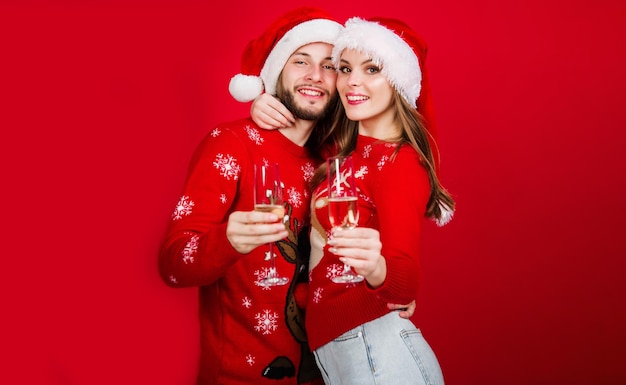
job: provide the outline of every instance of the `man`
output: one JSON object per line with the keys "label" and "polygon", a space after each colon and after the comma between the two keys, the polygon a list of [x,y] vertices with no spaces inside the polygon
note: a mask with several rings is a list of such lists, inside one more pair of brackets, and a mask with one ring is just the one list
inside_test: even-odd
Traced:
{"label": "man", "polygon": [[[298,306],[299,283],[306,282],[306,261],[299,257],[309,218],[309,200],[307,183],[320,160],[305,146],[316,125],[336,103],[336,73],[331,60],[332,44],[342,26],[318,8],[304,7],[289,12],[273,22],[261,36],[248,44],[242,58],[242,72],[231,80],[229,91],[238,101],[250,101],[263,92],[276,95],[295,117],[293,124],[279,130],[263,131],[249,118],[219,125],[206,136],[194,153],[185,185],[159,252],[159,269],[164,282],[173,287],[199,286],[199,306],[202,345],[197,384],[294,384],[318,381],[318,372],[307,345],[304,330],[303,312]],[[253,211],[253,165],[279,163],[286,198],[284,223],[274,214]],[[268,273],[269,262],[265,260],[266,243],[276,242],[276,270],[290,278],[288,285],[267,287],[259,283]]]}

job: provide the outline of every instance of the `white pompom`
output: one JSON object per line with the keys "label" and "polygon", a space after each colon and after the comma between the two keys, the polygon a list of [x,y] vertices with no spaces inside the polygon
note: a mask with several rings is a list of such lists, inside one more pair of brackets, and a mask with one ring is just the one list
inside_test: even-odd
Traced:
{"label": "white pompom", "polygon": [[454,214],[454,211],[449,207],[445,204],[439,201],[439,205],[441,209],[441,216],[440,218],[435,220],[436,224],[440,227],[444,226],[445,225],[451,221]]}
{"label": "white pompom", "polygon": [[254,100],[258,96],[262,94],[264,89],[263,83],[260,77],[250,75],[236,74],[231,80],[229,84],[229,92],[238,102],[248,102]]}

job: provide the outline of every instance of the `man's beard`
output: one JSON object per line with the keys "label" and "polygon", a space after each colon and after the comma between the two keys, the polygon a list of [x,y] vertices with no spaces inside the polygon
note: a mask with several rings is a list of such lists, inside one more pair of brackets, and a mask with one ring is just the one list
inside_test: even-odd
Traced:
{"label": "man's beard", "polygon": [[325,117],[331,112],[335,103],[337,103],[337,95],[332,96],[322,110],[319,110],[311,108],[303,108],[297,105],[294,98],[295,91],[293,92],[288,91],[283,85],[277,85],[277,97],[288,110],[298,119],[311,121],[315,121]]}

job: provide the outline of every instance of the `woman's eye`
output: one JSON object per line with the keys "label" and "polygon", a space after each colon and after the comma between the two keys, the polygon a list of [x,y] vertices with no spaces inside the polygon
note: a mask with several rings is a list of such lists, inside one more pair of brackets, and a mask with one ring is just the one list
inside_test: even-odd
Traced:
{"label": "woman's eye", "polygon": [[367,71],[367,73],[371,74],[375,74],[381,71],[380,70],[378,67],[368,67],[366,71]]}
{"label": "woman's eye", "polygon": [[352,70],[348,67],[346,66],[342,66],[339,68],[339,72],[344,73],[350,73],[351,71]]}

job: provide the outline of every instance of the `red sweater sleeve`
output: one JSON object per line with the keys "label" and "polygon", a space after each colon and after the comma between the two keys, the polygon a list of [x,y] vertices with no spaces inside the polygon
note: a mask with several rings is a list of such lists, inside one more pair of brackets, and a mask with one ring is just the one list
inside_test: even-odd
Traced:
{"label": "red sweater sleeve", "polygon": [[426,170],[420,163],[419,156],[413,149],[405,145],[393,160],[389,160],[382,172],[378,175],[377,186],[372,193],[379,217],[379,230],[381,235],[382,253],[386,260],[387,266],[387,274],[384,284],[375,290],[376,295],[384,301],[390,303],[406,304],[416,299],[417,291],[420,280],[420,268],[419,257],[421,228],[430,191],[430,184]]}
{"label": "red sweater sleeve", "polygon": [[[238,260],[242,255],[234,250],[226,237],[226,227],[229,213],[236,202],[241,177],[240,166],[249,156],[236,134],[224,127],[218,127],[208,134],[199,145],[191,160],[185,185],[180,199],[174,208],[168,230],[161,245],[159,255],[159,270],[162,278],[168,285],[177,287],[200,286],[210,284],[223,275],[224,271]],[[222,149],[228,149],[227,153]]]}

